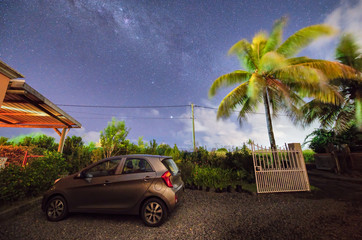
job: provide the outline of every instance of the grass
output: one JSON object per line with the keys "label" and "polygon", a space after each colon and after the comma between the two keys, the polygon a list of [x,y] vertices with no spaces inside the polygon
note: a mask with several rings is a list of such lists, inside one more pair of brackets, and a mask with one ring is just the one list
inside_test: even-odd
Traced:
{"label": "grass", "polygon": [[319,188],[312,185],[310,185],[310,190],[313,191],[320,191],[320,189]]}
{"label": "grass", "polygon": [[257,188],[255,183],[252,183],[242,182],[242,189],[247,191],[250,192],[255,193],[257,192]]}

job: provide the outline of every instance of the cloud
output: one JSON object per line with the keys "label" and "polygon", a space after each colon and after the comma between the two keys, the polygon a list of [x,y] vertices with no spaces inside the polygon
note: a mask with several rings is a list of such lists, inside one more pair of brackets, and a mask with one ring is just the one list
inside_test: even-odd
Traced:
{"label": "cloud", "polygon": [[[210,149],[215,147],[218,148],[222,147],[231,148],[236,146],[240,146],[245,143],[250,139],[256,143],[265,146],[270,146],[265,116],[264,114],[255,114],[250,116],[247,122],[245,122],[241,128],[238,122],[236,113],[227,119],[216,121],[216,110],[210,109],[195,108],[195,129],[196,141],[198,146],[206,146]],[[305,137],[319,126],[317,123],[313,124],[309,127],[304,129],[293,125],[290,120],[282,116],[279,118],[273,120],[274,133],[277,145],[282,146],[286,143],[298,142],[303,143]],[[176,136],[186,139],[183,143],[188,146],[192,146],[192,122],[189,120],[180,120],[184,125],[183,130],[176,133]],[[188,116],[188,112],[182,115],[184,117]]]}
{"label": "cloud", "polygon": [[[88,131],[83,127],[79,129],[70,129],[70,130],[67,135],[67,136],[71,137],[72,136],[80,136],[84,142],[86,144],[90,142],[95,142],[96,144],[99,140],[100,134],[100,132],[94,131]],[[58,134],[53,130],[47,129],[37,129],[32,132],[39,132],[55,138],[57,143],[58,141],[59,143],[60,138]]]}
{"label": "cloud", "polygon": [[[334,10],[329,14],[328,14],[324,20],[324,24],[330,25],[338,29],[341,34],[346,33],[352,33],[355,37],[360,46],[362,46],[362,0],[357,0],[359,1],[353,3],[350,1],[342,1],[339,7]],[[331,38],[323,38],[317,41],[311,45],[308,49],[315,55],[317,55],[312,57],[328,59],[334,59],[334,52],[340,36],[336,36]]]}

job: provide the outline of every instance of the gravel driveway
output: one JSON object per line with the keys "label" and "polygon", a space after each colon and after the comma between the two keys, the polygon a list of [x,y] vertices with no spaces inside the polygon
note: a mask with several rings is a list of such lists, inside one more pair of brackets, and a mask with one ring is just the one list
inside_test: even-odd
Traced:
{"label": "gravel driveway", "polygon": [[333,199],[322,191],[309,193],[291,193],[260,195],[250,195],[246,193],[220,193],[186,190],[184,201],[170,216],[167,222],[158,228],[150,228],[145,226],[137,216],[129,216],[90,214],[73,214],[65,220],[57,223],[48,222],[41,211],[40,206],[8,220],[0,223],[0,239],[53,239],[183,239],[274,239],[278,238],[285,239],[362,239],[362,229],[360,225],[362,221],[361,210],[361,201],[349,201]]}

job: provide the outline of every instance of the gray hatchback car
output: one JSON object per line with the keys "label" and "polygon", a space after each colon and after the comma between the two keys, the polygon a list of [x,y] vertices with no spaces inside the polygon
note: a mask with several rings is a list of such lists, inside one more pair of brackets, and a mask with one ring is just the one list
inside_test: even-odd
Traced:
{"label": "gray hatchback car", "polygon": [[184,184],[182,180],[180,171],[171,157],[150,155],[125,155],[105,159],[91,165],[83,169],[79,172],[61,179],[56,180],[54,186],[47,192],[44,195],[42,203],[42,209],[50,221],[58,221],[64,219],[69,212],[79,212],[129,214],[140,215],[145,224],[152,227],[161,225],[166,219],[168,215],[175,207],[180,202],[180,198],[184,190]]}

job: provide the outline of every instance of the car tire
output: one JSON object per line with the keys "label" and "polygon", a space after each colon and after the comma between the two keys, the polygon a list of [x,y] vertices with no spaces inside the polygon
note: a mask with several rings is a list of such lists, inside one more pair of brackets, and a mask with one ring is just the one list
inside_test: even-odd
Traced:
{"label": "car tire", "polygon": [[159,199],[155,198],[149,198],[142,206],[141,213],[141,217],[145,225],[152,227],[157,227],[161,225],[166,220],[168,215],[167,208],[163,201]]}
{"label": "car tire", "polygon": [[61,220],[65,218],[68,214],[68,208],[66,200],[61,196],[55,196],[48,201],[46,205],[45,212],[48,220],[54,222],[56,222]]}

